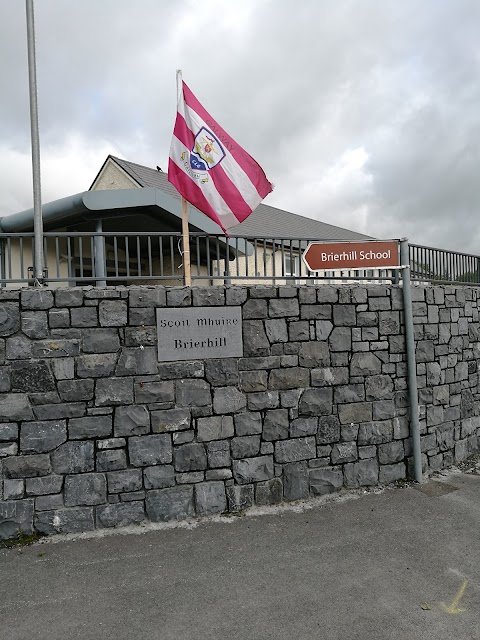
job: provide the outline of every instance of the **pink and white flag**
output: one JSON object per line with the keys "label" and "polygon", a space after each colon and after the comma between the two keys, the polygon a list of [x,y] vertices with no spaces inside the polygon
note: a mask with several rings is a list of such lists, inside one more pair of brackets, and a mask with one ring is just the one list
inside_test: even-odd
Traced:
{"label": "pink and white flag", "polygon": [[168,179],[185,199],[217,223],[224,231],[246,219],[273,188],[262,169],[254,159],[231,138],[203,107],[185,83],[181,80],[176,119],[170,151],[168,171]]}

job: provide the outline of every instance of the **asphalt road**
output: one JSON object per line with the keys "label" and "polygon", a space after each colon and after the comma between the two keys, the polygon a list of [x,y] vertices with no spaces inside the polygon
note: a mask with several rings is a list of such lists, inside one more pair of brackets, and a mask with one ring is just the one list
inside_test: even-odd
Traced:
{"label": "asphalt road", "polygon": [[314,506],[306,511],[282,511],[265,515],[229,518],[226,522],[204,522],[193,528],[171,528],[134,535],[119,535],[59,541],[0,551],[0,639],[5,640],[189,640],[298,640],[325,639],[478,640],[480,636],[480,475],[459,473],[417,487],[398,488]]}

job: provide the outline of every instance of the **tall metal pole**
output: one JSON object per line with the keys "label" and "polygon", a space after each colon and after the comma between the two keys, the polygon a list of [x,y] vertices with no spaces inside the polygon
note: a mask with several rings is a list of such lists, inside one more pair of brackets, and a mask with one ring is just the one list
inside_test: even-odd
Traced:
{"label": "tall metal pole", "polygon": [[[188,204],[186,199],[181,195],[182,213],[182,228],[183,250],[184,280],[185,286],[190,287],[191,285],[191,262],[190,251],[189,228]],[[183,82],[181,70],[177,70],[176,74],[177,92],[177,105],[183,98]]]}
{"label": "tall metal pole", "polygon": [[420,483],[423,481],[422,470],[421,449],[417,381],[413,317],[410,272],[410,263],[408,239],[404,238],[400,242],[400,259],[402,267],[402,278],[406,343],[407,369],[410,410],[410,429],[412,441],[414,469],[414,477],[416,481]]}
{"label": "tall metal pole", "polygon": [[[106,275],[105,262],[104,238],[102,235],[96,235],[94,243],[94,271],[96,279],[96,286],[100,288],[104,288],[108,285],[105,279]],[[96,233],[101,234],[103,230],[102,218],[96,221]]]}
{"label": "tall metal pole", "polygon": [[43,226],[41,198],[40,153],[38,118],[36,70],[35,39],[33,0],[26,0],[26,10],[28,57],[29,85],[30,105],[31,135],[32,159],[33,185],[34,217],[34,280],[35,286],[41,286],[44,278]]}

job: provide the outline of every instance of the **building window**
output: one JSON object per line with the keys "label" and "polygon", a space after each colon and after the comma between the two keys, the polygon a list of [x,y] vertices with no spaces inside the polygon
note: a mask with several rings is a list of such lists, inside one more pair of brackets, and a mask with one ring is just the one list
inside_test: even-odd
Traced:
{"label": "building window", "polygon": [[284,276],[299,276],[299,257],[292,255],[284,255]]}

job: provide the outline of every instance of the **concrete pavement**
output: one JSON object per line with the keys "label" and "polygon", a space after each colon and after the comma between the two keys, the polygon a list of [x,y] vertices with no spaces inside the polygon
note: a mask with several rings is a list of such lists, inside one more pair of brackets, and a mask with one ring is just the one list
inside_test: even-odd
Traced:
{"label": "concrete pavement", "polygon": [[480,636],[480,475],[458,472],[435,479],[420,488],[412,486],[354,495],[352,499],[318,503],[305,510],[281,510],[265,515],[204,522],[192,528],[168,528],[135,535],[115,535],[37,544],[25,548],[0,550],[0,637],[4,640],[174,640],[288,640],[325,639],[478,640]]}

